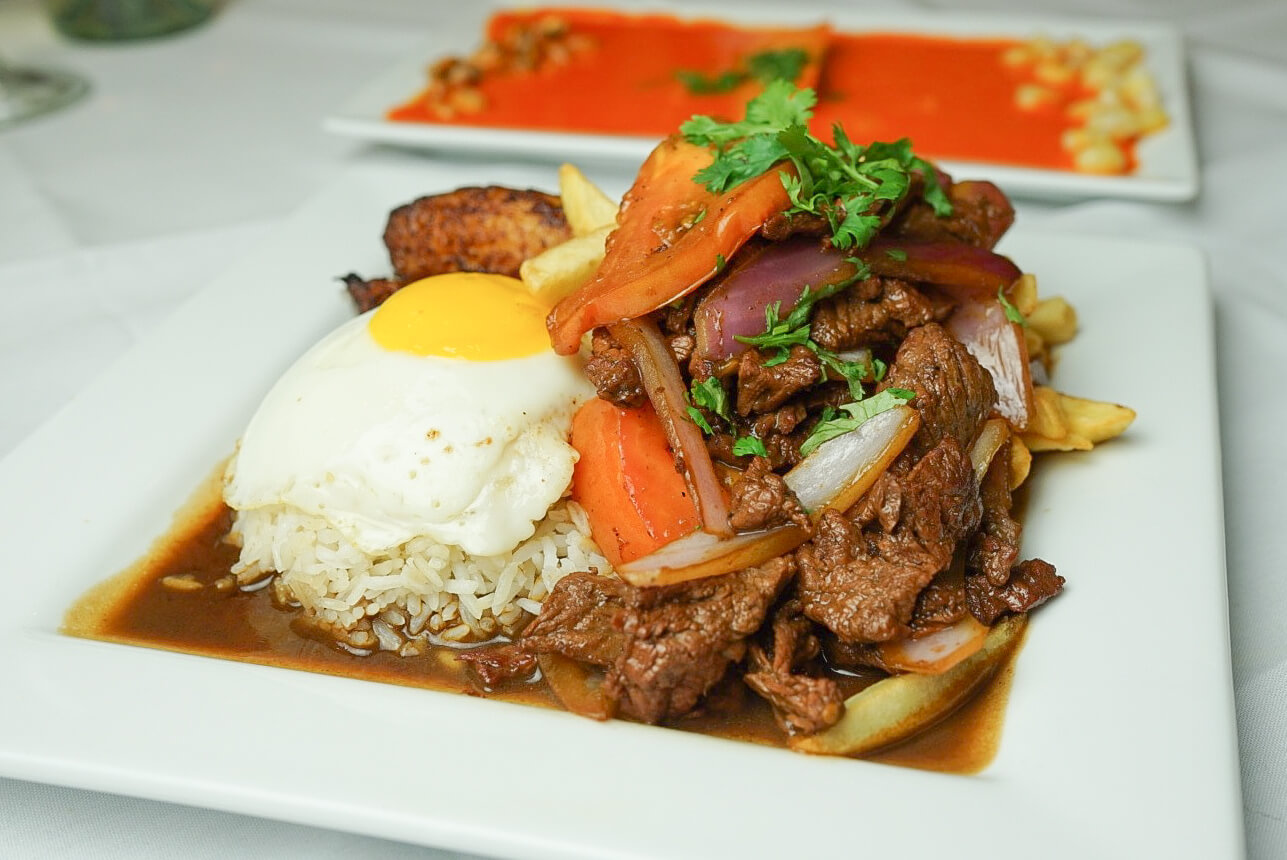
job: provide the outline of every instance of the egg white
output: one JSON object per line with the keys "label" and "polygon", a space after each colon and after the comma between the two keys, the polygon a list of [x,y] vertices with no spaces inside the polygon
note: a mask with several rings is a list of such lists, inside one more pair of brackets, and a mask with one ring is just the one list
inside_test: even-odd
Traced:
{"label": "egg white", "polygon": [[368,331],[369,312],[342,325],[301,357],[270,390],[245,432],[226,476],[225,501],[237,511],[282,504],[322,518],[367,554],[378,555],[423,534],[478,556],[507,553],[534,532],[534,524],[567,489],[577,456],[567,439],[573,412],[594,393],[576,360],[545,351],[518,359],[475,361],[391,351],[379,346]]}

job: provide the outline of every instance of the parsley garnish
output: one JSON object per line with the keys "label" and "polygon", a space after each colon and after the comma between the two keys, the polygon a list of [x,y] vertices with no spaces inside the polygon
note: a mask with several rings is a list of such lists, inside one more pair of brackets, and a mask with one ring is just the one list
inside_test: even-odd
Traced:
{"label": "parsley garnish", "polygon": [[[816,292],[806,286],[795,306],[785,319],[780,318],[781,302],[776,302],[765,309],[766,325],[764,333],[753,336],[735,336],[736,340],[762,350],[777,350],[777,354],[764,361],[764,367],[773,367],[786,361],[791,347],[798,345],[806,346],[816,354],[823,365],[847,381],[851,396],[856,400],[863,399],[862,381],[871,378],[878,379],[876,364],[843,360],[836,354],[822,347],[811,339],[811,313],[816,303],[835,294],[848,286],[863,273],[838,283],[825,286]],[[879,374],[884,375],[882,363]]]}
{"label": "parsley garnish", "polygon": [[940,217],[953,211],[931,164],[914,155],[907,138],[893,143],[876,142],[864,147],[852,143],[839,125],[833,127],[834,144],[829,146],[809,133],[807,126],[817,99],[814,91],[779,79],[770,83],[762,94],[748,103],[743,121],[726,123],[707,116],[695,116],[680,127],[688,142],[717,149],[713,162],[693,177],[711,192],[723,192],[768,171],[779,162],[789,161],[796,167],[796,177],[782,170],[779,174],[793,207],[787,213],[809,213],[827,218],[835,248],[862,248],[873,238],[910,190],[912,172],[919,172],[924,180],[924,198]]}
{"label": "parsley garnish", "polygon": [[695,407],[690,405],[685,409],[689,417],[706,435],[714,435],[715,431],[702,413]]}
{"label": "parsley garnish", "polygon": [[848,417],[835,417],[837,412],[829,407],[825,409],[820,420],[800,448],[800,453],[805,456],[811,453],[827,441],[855,430],[865,422],[876,415],[889,410],[910,400],[915,396],[915,391],[892,387],[864,400],[840,405],[840,409],[848,414]]}
{"label": "parsley garnish", "polygon": [[905,250],[894,248],[890,248],[885,252],[888,257],[897,261],[904,262],[909,258]]}
{"label": "parsley garnish", "polygon": [[761,52],[747,57],[745,68],[725,71],[717,75],[707,76],[692,70],[680,70],[675,73],[676,78],[693,94],[702,95],[728,92],[745,82],[754,79],[766,84],[779,79],[795,83],[808,63],[808,55],[802,48],[788,48],[782,50]]}
{"label": "parsley garnish", "polygon": [[768,457],[768,453],[763,441],[754,436],[745,436],[737,439],[734,443],[732,450],[733,454],[738,456],[749,455],[764,457]]}
{"label": "parsley garnish", "polygon": [[707,210],[703,208],[697,214],[690,222],[689,227],[694,226],[702,221],[706,216]]}
{"label": "parsley garnish", "polygon": [[724,269],[727,263],[725,258],[722,254],[716,253],[715,272],[718,273]]}
{"label": "parsley garnish", "polygon": [[1007,298],[1004,294],[1004,288],[998,286],[997,297],[1000,304],[1008,321],[1025,326],[1027,325],[1026,320],[1023,315]]}
{"label": "parsley garnish", "polygon": [[687,407],[687,412],[691,419],[708,435],[713,435],[715,431],[697,406],[704,408],[731,424],[731,413],[727,394],[720,380],[714,376],[702,381],[693,380],[690,386],[689,398],[696,406],[691,405]]}

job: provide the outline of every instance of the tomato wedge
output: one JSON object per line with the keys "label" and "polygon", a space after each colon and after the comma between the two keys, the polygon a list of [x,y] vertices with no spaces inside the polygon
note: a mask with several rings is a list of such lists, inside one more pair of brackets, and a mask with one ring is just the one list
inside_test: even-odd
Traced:
{"label": "tomato wedge", "polygon": [[650,404],[627,410],[595,397],[580,408],[572,420],[571,443],[581,455],[573,474],[572,497],[586,509],[594,539],[614,567],[644,556],[694,530],[702,523],[682,474],[678,472],[660,421]]}
{"label": "tomato wedge", "polygon": [[693,176],[712,162],[712,151],[673,136],[662,142],[644,163],[619,212],[617,229],[608,237],[605,258],[592,280],[557,304],[546,321],[555,351],[564,355],[577,352],[582,336],[593,328],[641,316],[674,301],[713,277],[741,246],[756,233],[767,218],[791,207],[779,173],[793,168],[784,165],[722,193],[712,193],[694,181]]}

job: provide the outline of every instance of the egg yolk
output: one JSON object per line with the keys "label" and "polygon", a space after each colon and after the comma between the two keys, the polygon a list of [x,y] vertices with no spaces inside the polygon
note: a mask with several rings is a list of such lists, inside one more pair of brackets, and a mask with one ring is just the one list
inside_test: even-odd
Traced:
{"label": "egg yolk", "polygon": [[545,321],[550,308],[517,279],[499,275],[475,273],[450,273],[422,279],[399,289],[374,312],[368,324],[372,337],[384,349],[420,355],[435,355],[477,361],[492,361],[520,358],[551,349]]}

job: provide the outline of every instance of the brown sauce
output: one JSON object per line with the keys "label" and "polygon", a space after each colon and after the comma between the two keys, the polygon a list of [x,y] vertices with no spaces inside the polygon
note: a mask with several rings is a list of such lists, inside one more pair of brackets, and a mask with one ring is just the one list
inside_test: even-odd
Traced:
{"label": "brown sauce", "polygon": [[[238,552],[222,540],[232,522],[230,512],[219,499],[221,467],[176,517],[174,525],[138,563],[87,593],[67,613],[62,632],[80,637],[374,681],[504,699],[511,702],[557,708],[558,702],[543,683],[522,684],[484,693],[471,680],[448,646],[432,648],[421,656],[401,657],[386,651],[358,657],[331,644],[300,636],[292,627],[293,613],[276,608],[266,587],[254,592],[217,591],[213,583],[226,575]],[[943,721],[900,745],[865,756],[868,760],[943,772],[975,774],[990,764],[998,748],[1014,658],[968,702]],[[715,698],[718,704],[703,715],[678,721],[675,728],[779,747],[787,745],[767,703],[737,683]],[[204,587],[178,592],[161,584],[166,576],[190,576]],[[873,680],[852,679],[848,695]]]}

